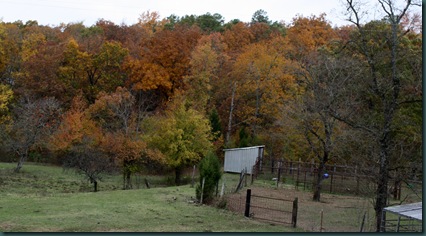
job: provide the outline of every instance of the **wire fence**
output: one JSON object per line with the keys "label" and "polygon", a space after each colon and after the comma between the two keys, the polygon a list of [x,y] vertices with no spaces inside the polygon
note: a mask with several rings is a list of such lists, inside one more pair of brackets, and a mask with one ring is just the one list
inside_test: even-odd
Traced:
{"label": "wire fence", "polygon": [[[294,185],[295,189],[299,190],[313,190],[318,182],[318,178],[320,178],[321,190],[322,192],[365,196],[369,196],[374,193],[376,188],[375,183],[376,178],[374,170],[370,170],[356,166],[340,165],[325,165],[324,172],[326,175],[319,175],[318,170],[319,164],[312,162],[290,161],[273,159],[261,163],[257,161],[253,168],[254,179],[275,180],[277,184],[287,184]],[[395,200],[401,200],[401,193],[403,190],[407,193],[416,193],[421,199],[422,187],[421,181],[411,180],[403,180],[402,174],[395,171],[390,171],[389,194]]]}

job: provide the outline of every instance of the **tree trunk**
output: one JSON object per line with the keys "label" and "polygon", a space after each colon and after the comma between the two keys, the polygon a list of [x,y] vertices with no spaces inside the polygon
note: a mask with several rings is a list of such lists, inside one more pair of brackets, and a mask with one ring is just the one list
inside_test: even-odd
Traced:
{"label": "tree trunk", "polygon": [[387,141],[383,140],[381,142],[380,163],[379,175],[378,178],[376,194],[375,207],[374,207],[376,215],[376,232],[380,232],[381,225],[382,219],[382,213],[387,204],[388,192],[388,178],[389,172],[388,168],[389,164],[389,157],[387,152],[388,146],[385,142]]}
{"label": "tree trunk", "polygon": [[23,165],[26,160],[28,155],[27,154],[27,153],[23,155],[20,155],[20,158],[16,167],[14,170],[15,173],[19,173],[21,168],[22,168]]}
{"label": "tree trunk", "polygon": [[94,192],[97,192],[97,181],[95,180],[93,180],[94,188]]}
{"label": "tree trunk", "polygon": [[226,137],[225,144],[228,145],[229,145],[230,137],[232,129],[232,120],[234,105],[234,101],[236,89],[236,82],[235,82],[232,89],[231,103],[229,116],[228,123],[228,127]]}
{"label": "tree trunk", "polygon": [[175,170],[175,182],[176,186],[179,186],[181,183],[181,167],[176,167]]}
{"label": "tree trunk", "polygon": [[126,171],[126,188],[124,189],[132,189],[131,178],[131,171]]}
{"label": "tree trunk", "polygon": [[321,185],[323,179],[323,175],[325,167],[325,163],[322,161],[321,161],[319,166],[318,169],[316,182],[314,191],[313,200],[318,202],[320,201],[321,193],[322,186]]}

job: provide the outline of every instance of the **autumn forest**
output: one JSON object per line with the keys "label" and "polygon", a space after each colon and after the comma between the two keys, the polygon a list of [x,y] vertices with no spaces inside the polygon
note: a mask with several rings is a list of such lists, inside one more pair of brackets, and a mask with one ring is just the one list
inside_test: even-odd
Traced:
{"label": "autumn forest", "polygon": [[211,151],[223,160],[223,148],[265,145],[265,157],[291,160],[314,161],[323,165],[333,163],[355,165],[377,175],[376,212],[380,212],[385,205],[389,170],[400,169],[408,179],[412,166],[422,166],[422,43],[421,16],[411,13],[416,4],[410,0],[396,10],[390,0],[380,0],[383,19],[366,22],[361,21],[359,5],[347,0],[347,26],[332,27],[325,14],[316,16],[295,16],[290,24],[269,21],[267,12],[259,10],[254,13],[251,22],[231,21],[225,22],[220,14],[213,14],[160,17],[156,11],[140,14],[139,22],[133,25],[118,25],[102,18],[90,27],[80,23],[62,23],[56,26],[39,25],[36,21],[0,22],[0,135],[1,161],[16,162],[16,172],[25,167],[26,161],[60,164],[81,169],[96,183],[99,173],[115,170],[123,174],[125,188],[131,188],[131,175],[145,171],[173,171],[178,185],[182,170],[196,164]]}

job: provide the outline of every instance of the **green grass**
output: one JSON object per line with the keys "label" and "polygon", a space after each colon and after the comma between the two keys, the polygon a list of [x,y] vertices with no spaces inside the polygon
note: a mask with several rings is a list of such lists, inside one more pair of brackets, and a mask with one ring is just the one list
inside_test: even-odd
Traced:
{"label": "green grass", "polygon": [[[308,231],[319,232],[321,223],[321,211],[323,211],[323,228],[325,232],[358,232],[364,214],[366,214],[365,231],[374,231],[375,219],[371,198],[337,194],[322,193],[321,202],[312,202],[312,191],[300,187],[297,191],[291,182],[281,183],[276,189],[276,182],[270,178],[255,180],[252,185],[248,175],[247,185],[239,194],[245,195],[245,188],[254,188],[259,195],[278,194],[280,198],[289,199],[299,198],[298,228],[294,229],[287,226],[260,222],[243,217],[241,212],[236,213],[210,206],[191,203],[195,195],[195,189],[187,185],[176,187],[162,187],[173,182],[173,175],[157,176],[139,176],[133,179],[134,190],[122,190],[122,175],[106,175],[98,186],[100,192],[94,193],[91,184],[81,176],[70,170],[65,170],[60,167],[26,163],[20,173],[13,173],[14,163],[0,163],[0,232],[44,232],[48,231],[63,232],[173,232],[202,232],[206,231],[235,232],[295,232]],[[219,193],[224,182],[226,193],[233,193],[239,181],[239,174],[225,173],[219,184]],[[154,188],[147,189],[144,183],[146,177]],[[183,177],[190,182],[191,173]],[[392,205],[399,202],[390,200]],[[404,189],[403,198],[408,192]],[[421,194],[415,200],[421,198]]]}
{"label": "green grass", "polygon": [[[195,204],[190,201],[195,195],[195,189],[188,185],[176,187],[161,187],[148,189],[126,190],[119,190],[121,182],[120,176],[109,176],[99,185],[100,191],[95,193],[91,191],[90,185],[79,176],[70,171],[64,171],[61,167],[25,164],[21,173],[13,173],[14,164],[6,163],[0,163],[0,232],[46,232],[50,231],[61,232],[198,232],[210,231],[231,232],[292,232],[301,230],[283,226],[257,222],[246,218],[241,215],[213,207]],[[235,176],[231,174],[225,178],[228,183],[233,183]]]}

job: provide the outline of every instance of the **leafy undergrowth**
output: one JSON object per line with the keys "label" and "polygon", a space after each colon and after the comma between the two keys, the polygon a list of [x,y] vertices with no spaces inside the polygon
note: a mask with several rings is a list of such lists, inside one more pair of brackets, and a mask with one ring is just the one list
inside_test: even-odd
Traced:
{"label": "leafy undergrowth", "polygon": [[[83,192],[82,186],[88,185],[73,173],[64,171],[59,167],[26,164],[23,169],[22,173],[12,173],[13,164],[0,163],[0,231],[5,232],[134,232],[243,232],[292,232],[301,230],[283,226],[258,222],[225,210],[203,205],[194,204],[192,199],[195,195],[195,189],[188,185],[176,187],[163,187],[147,189],[129,190],[106,190],[101,188],[99,192]],[[115,186],[117,181],[113,179],[101,184]]]}

